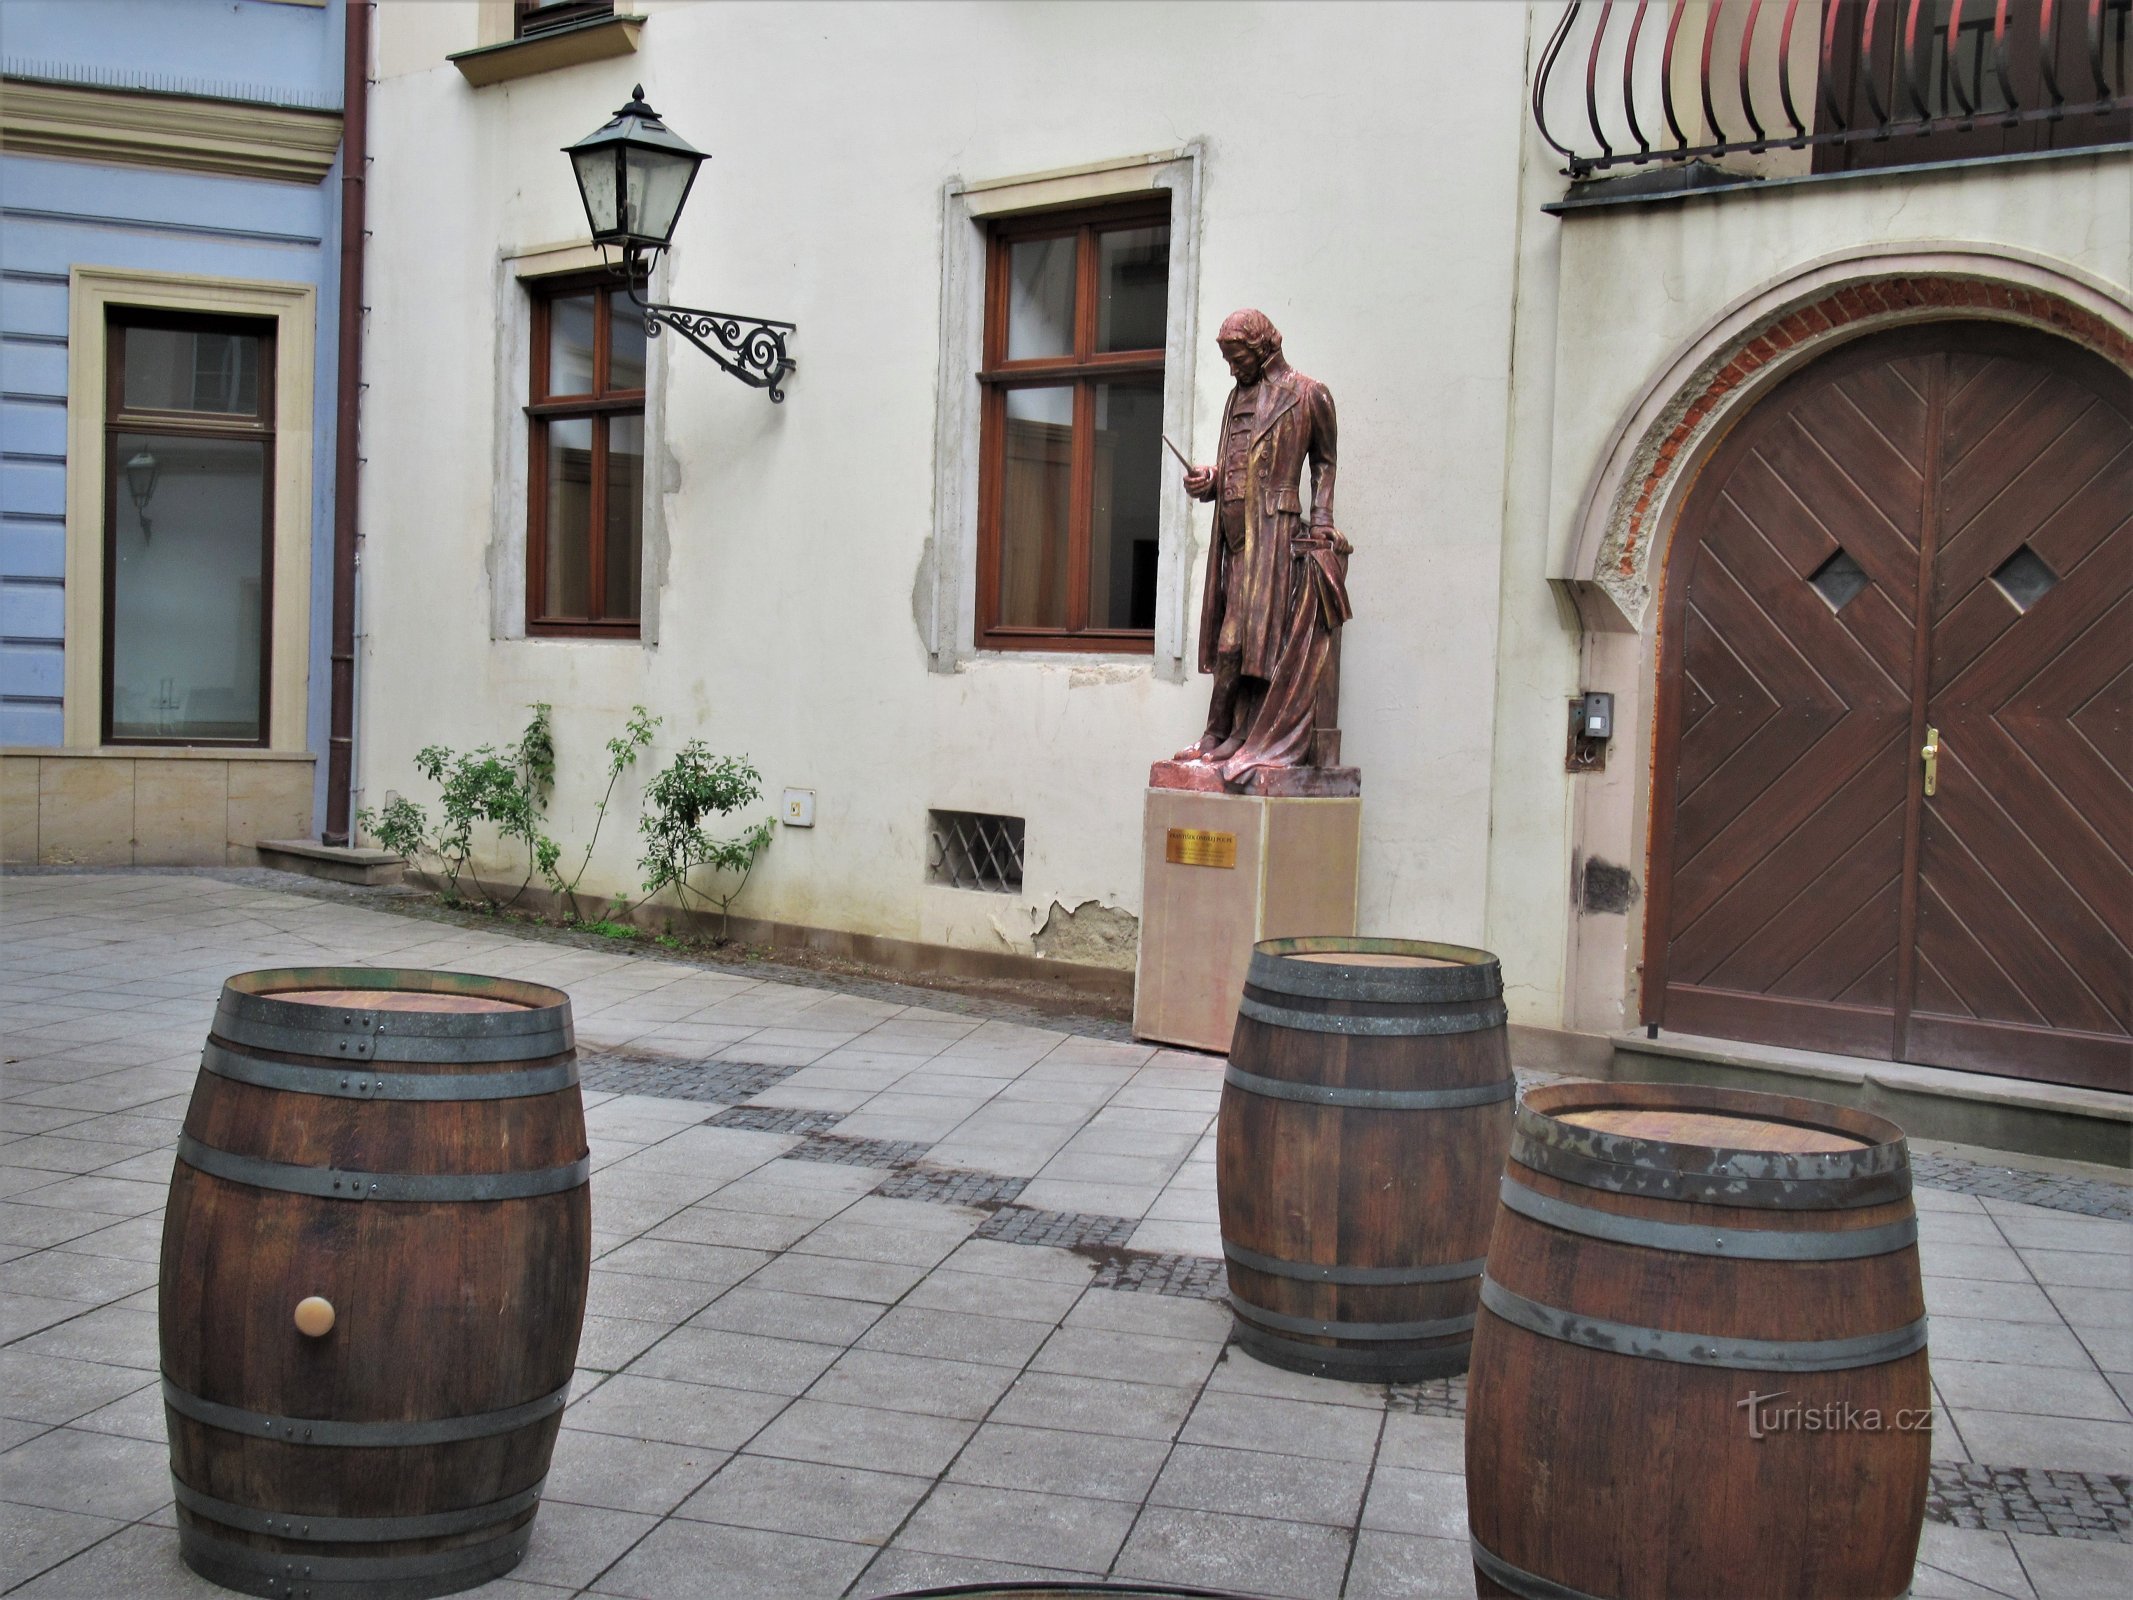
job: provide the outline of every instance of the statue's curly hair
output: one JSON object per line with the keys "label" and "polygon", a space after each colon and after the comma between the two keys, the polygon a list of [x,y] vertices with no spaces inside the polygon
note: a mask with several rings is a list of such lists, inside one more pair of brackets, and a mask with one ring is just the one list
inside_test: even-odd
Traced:
{"label": "statue's curly hair", "polygon": [[1230,314],[1221,324],[1217,337],[1218,341],[1237,341],[1245,343],[1265,360],[1281,353],[1282,337],[1278,329],[1264,313],[1256,309],[1243,309]]}

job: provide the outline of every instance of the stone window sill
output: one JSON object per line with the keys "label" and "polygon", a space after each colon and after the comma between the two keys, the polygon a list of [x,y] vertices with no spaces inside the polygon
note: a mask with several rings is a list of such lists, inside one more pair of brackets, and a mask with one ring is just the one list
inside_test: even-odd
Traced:
{"label": "stone window sill", "polygon": [[481,87],[588,62],[634,54],[644,17],[636,14],[618,14],[530,38],[511,40],[454,53],[447,57],[473,87]]}

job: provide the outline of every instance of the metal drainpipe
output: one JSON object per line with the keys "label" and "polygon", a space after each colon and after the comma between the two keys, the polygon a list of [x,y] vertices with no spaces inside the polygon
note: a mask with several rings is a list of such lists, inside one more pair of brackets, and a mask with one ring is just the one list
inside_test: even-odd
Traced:
{"label": "metal drainpipe", "polygon": [[338,334],[330,717],[324,842],[336,846],[350,844],[356,663],[355,639],[358,519],[359,446],[367,155],[367,100],[372,0],[346,0],[344,43],[344,111],[338,300]]}

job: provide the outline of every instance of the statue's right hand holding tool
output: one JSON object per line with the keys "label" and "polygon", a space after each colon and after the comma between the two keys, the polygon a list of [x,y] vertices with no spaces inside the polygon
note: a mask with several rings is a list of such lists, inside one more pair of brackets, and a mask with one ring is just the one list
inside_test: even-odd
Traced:
{"label": "statue's right hand holding tool", "polygon": [[1214,467],[1195,467],[1165,434],[1161,440],[1184,468],[1183,484],[1189,496],[1198,500],[1209,500],[1213,498],[1216,476]]}

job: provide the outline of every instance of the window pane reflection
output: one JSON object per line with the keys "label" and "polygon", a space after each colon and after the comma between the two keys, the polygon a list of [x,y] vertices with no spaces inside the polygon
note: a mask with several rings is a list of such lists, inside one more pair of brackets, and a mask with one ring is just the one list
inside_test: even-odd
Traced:
{"label": "window pane reflection", "polygon": [[551,395],[591,394],[594,387],[594,299],[590,292],[556,298],[550,302],[550,323],[548,391]]}
{"label": "window pane reflection", "polygon": [[593,418],[556,419],[547,424],[546,478],[547,484],[544,615],[584,619],[590,614],[590,506]]}
{"label": "window pane reflection", "polygon": [[111,717],[113,738],[259,741],[263,736],[262,629],[269,446],[264,440],[120,433],[110,436],[114,490]]}
{"label": "window pane reflection", "polygon": [[1089,560],[1089,626],[1097,628],[1151,629],[1154,623],[1159,501],[1162,465],[1160,383],[1097,383],[1094,398],[1094,451]]}
{"label": "window pane reflection", "polygon": [[132,326],[124,329],[123,404],[126,409],[193,411],[223,414],[258,415],[261,338],[256,335]]}
{"label": "window pane reflection", "polygon": [[1010,249],[1006,358],[1012,360],[1069,355],[1073,349],[1076,237],[1018,241]]}
{"label": "window pane reflection", "polygon": [[1162,348],[1165,343],[1165,314],[1168,288],[1169,228],[1166,224],[1105,232],[1098,236],[1098,323],[1096,349],[1103,352]]}
{"label": "window pane reflection", "polygon": [[1000,555],[1000,618],[1008,626],[1065,627],[1067,618],[1069,525],[1071,488],[1073,389],[1064,386],[1012,389],[1005,395],[1006,421],[1003,456]]}
{"label": "window pane reflection", "polygon": [[646,340],[642,311],[622,291],[612,291],[609,297],[610,321],[610,368],[608,388],[613,391],[644,388]]}
{"label": "window pane reflection", "polygon": [[607,472],[605,515],[605,617],[632,621],[638,617],[643,488],[644,418],[640,415],[616,415],[608,419]]}

